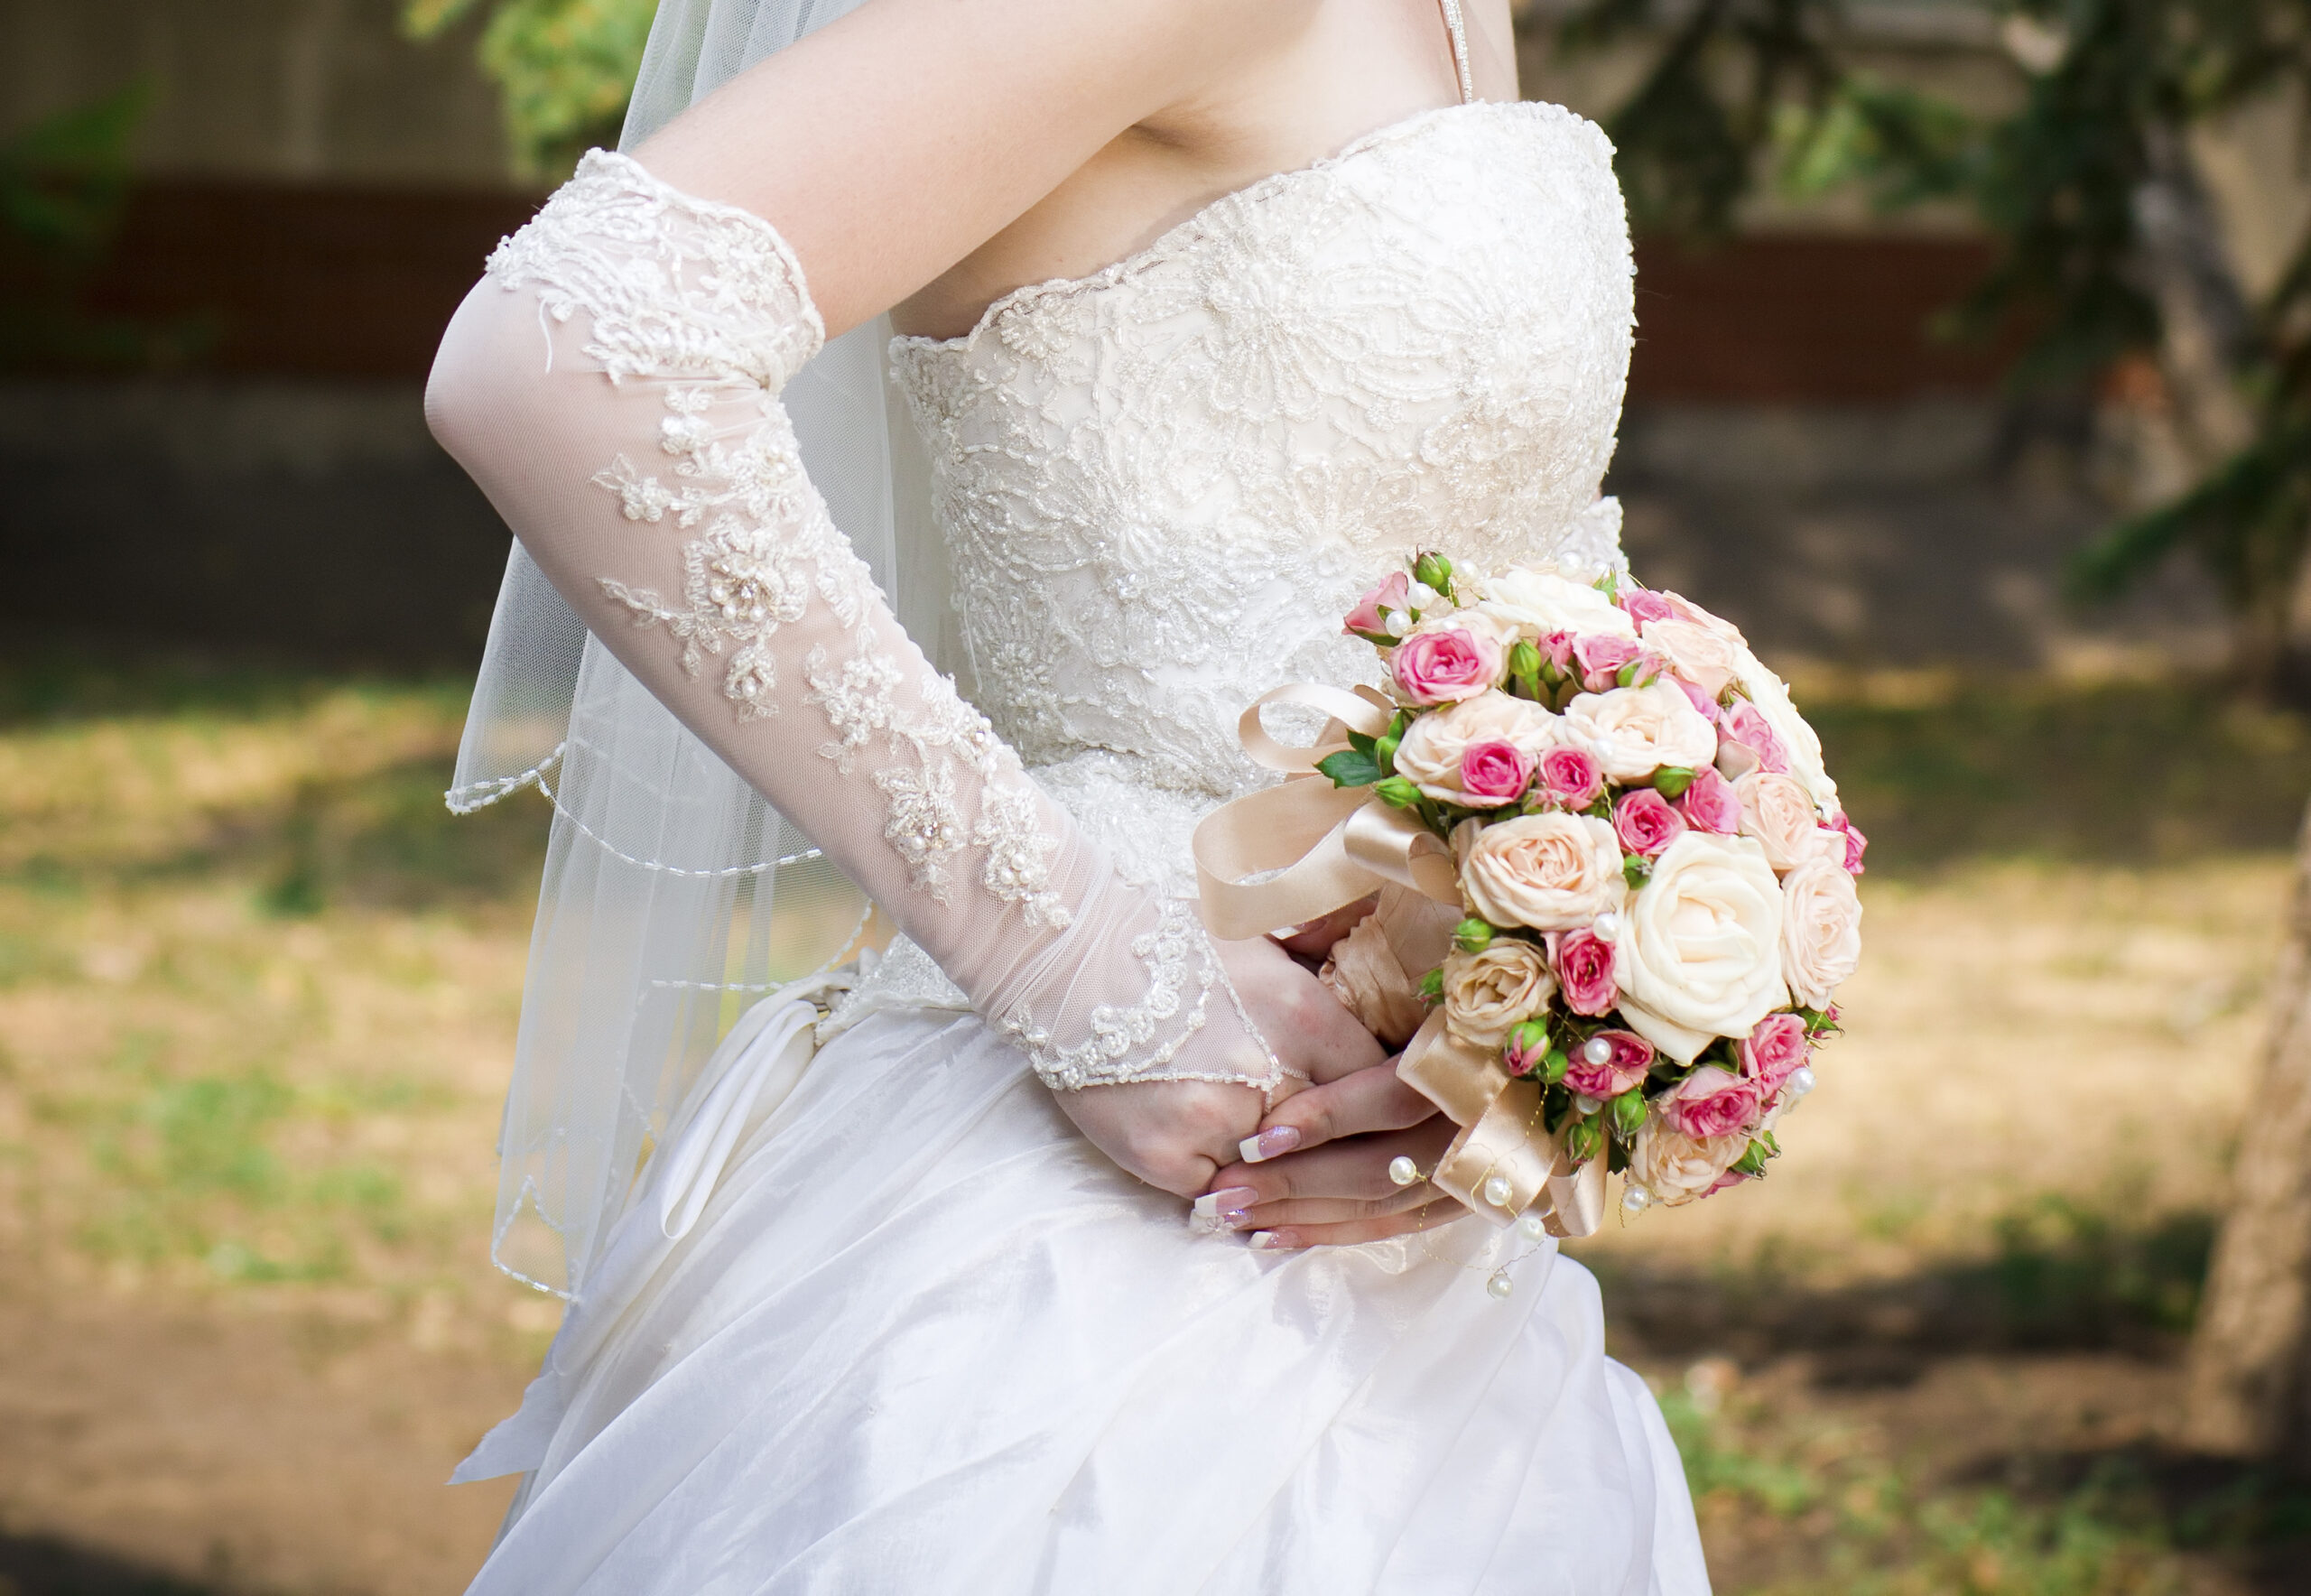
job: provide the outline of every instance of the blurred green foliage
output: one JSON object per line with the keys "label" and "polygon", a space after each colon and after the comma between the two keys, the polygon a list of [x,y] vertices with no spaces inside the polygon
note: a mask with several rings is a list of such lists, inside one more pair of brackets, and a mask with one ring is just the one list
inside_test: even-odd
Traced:
{"label": "blurred green foliage", "polygon": [[133,140],[152,102],[151,86],[140,80],[102,99],[70,107],[35,122],[0,143],[0,368],[41,367],[51,364],[124,368],[176,362],[205,342],[209,330],[196,320],[162,323],[93,311],[86,302],[88,283],[113,245],[124,220],[132,177],[130,161]]}
{"label": "blurred green foliage", "polygon": [[[2202,426],[2205,475],[2174,501],[2118,523],[2073,566],[2077,596],[2102,598],[2124,589],[2175,549],[2195,551],[2241,612],[2257,668],[2269,670],[2311,530],[2311,227],[2275,289],[2252,307],[2224,257],[2188,141],[2193,130],[2253,102],[2292,97],[2304,138],[2311,141],[2311,0],[1982,0],[2024,81],[2013,112],[1985,120],[1856,69],[1850,9],[1842,0],[1706,0],[1669,10],[1652,0],[1585,0],[1559,23],[1562,42],[1573,50],[1631,37],[1658,38],[1645,74],[1608,125],[1633,215],[1642,226],[1707,237],[1732,230],[1743,202],[1769,175],[1800,193],[1858,184],[1885,210],[1937,199],[1963,200],[2002,246],[1994,269],[1938,326],[1943,335],[1984,335],[2019,316],[2033,331],[2015,380],[2036,385],[2088,385],[2120,360],[2162,361],[2180,338],[2206,347],[2216,384],[2234,384],[2251,422],[2243,442]],[[2179,383],[2185,411],[2205,404]]]}
{"label": "blurred green foliage", "polygon": [[478,51],[484,70],[503,91],[506,126],[515,160],[525,176],[564,174],[587,147],[616,145],[653,19],[655,0],[404,0],[404,28],[414,39],[434,38],[478,9],[486,13]]}

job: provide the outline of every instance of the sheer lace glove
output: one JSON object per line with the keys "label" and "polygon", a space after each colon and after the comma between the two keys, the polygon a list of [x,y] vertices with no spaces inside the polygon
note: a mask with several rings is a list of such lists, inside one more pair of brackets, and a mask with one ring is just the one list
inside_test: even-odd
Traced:
{"label": "sheer lace glove", "polygon": [[1130,885],[1025,774],[1013,753],[907,638],[803,471],[780,390],[823,341],[797,259],[772,226],[747,212],[679,194],[626,157],[593,152],[529,225],[501,245],[444,338],[427,399],[436,433],[483,487],[538,563],[595,633],[678,717],[837,860],[1058,1089],[1161,1080],[1230,1083],[1275,1094],[1287,1075],[1254,1026],[1191,905]]}

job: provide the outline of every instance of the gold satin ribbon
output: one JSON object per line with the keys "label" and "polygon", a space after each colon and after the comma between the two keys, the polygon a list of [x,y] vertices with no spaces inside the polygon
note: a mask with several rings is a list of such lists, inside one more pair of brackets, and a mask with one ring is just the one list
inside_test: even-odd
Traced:
{"label": "gold satin ribbon", "polygon": [[[1231,801],[1204,818],[1193,835],[1202,917],[1215,937],[1237,941],[1313,921],[1392,883],[1458,907],[1462,900],[1449,849],[1412,815],[1389,806],[1367,788],[1336,788],[1315,769],[1319,760],[1346,747],[1345,731],[1378,738],[1388,729],[1396,707],[1378,692],[1295,682],[1275,690],[1255,701],[1239,718],[1239,738],[1253,762],[1287,775],[1284,784]],[[1601,1155],[1575,1168],[1541,1123],[1541,1087],[1509,1075],[1497,1051],[1477,1048],[1446,1030],[1442,1007],[1432,1012],[1398,1060],[1398,1073],[1462,1127],[1431,1179],[1436,1185],[1499,1226],[1537,1209],[1553,1236],[1589,1235],[1601,1220],[1604,1169]],[[1330,718],[1316,744],[1303,748],[1276,742],[1261,724],[1261,710],[1271,704],[1322,710]],[[1505,1203],[1485,1202],[1483,1189],[1498,1176],[1508,1183]]]}

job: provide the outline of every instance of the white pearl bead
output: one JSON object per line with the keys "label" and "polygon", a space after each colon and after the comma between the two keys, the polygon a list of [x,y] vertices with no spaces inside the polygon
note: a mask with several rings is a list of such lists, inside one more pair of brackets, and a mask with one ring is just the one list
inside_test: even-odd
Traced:
{"label": "white pearl bead", "polygon": [[1785,1084],[1784,1092],[1787,1099],[1793,1101],[1811,1092],[1817,1083],[1815,1074],[1810,1066],[1802,1065],[1789,1075]]}
{"label": "white pearl bead", "polygon": [[1640,1213],[1649,1206],[1652,1201],[1652,1195],[1648,1189],[1641,1185],[1631,1184],[1626,1188],[1620,1204],[1626,1212],[1632,1214]]}
{"label": "white pearl bead", "polygon": [[1504,1267],[1497,1270],[1488,1277],[1487,1290],[1496,1300],[1507,1300],[1514,1292],[1514,1281]]}
{"label": "white pearl bead", "polygon": [[1407,612],[1400,610],[1388,612],[1384,621],[1384,629],[1390,636],[1401,638],[1411,629],[1412,622]]}
{"label": "white pearl bead", "polygon": [[1600,1100],[1583,1094],[1574,1096],[1573,1104],[1576,1110],[1583,1116],[1596,1113],[1601,1106]]}
{"label": "white pearl bead", "polygon": [[1589,1063],[1601,1066],[1609,1063],[1612,1057],[1612,1045],[1602,1037],[1594,1037],[1586,1043],[1582,1050],[1582,1055]]}
{"label": "white pearl bead", "polygon": [[1392,1160],[1388,1168],[1388,1178],[1396,1186],[1404,1187],[1415,1183],[1422,1178],[1415,1164],[1409,1156],[1398,1155]]}
{"label": "white pearl bead", "polygon": [[1528,1211],[1517,1220],[1516,1229],[1526,1240],[1537,1243],[1545,1239],[1547,1234],[1545,1222],[1539,1213]]}
{"label": "white pearl bead", "polygon": [[1512,1184],[1505,1175],[1494,1174],[1486,1180],[1481,1189],[1481,1194],[1485,1202],[1493,1207],[1507,1207],[1514,1194]]}
{"label": "white pearl bead", "polygon": [[1616,940],[1620,929],[1620,916],[1615,913],[1609,911],[1598,915],[1592,925],[1592,933],[1599,938],[1610,942]]}
{"label": "white pearl bead", "polygon": [[1436,589],[1425,583],[1416,581],[1411,585],[1407,596],[1408,608],[1417,610],[1425,610],[1436,602],[1439,596]]}

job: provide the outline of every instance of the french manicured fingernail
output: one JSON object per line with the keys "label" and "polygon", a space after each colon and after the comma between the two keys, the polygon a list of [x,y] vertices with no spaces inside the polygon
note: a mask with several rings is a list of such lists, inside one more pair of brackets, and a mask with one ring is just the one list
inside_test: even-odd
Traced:
{"label": "french manicured fingernail", "polygon": [[1251,1249],[1262,1251],[1290,1250],[1298,1248],[1299,1243],[1293,1232],[1286,1230],[1256,1231],[1249,1236],[1247,1242]]}
{"label": "french manicured fingernail", "polygon": [[1244,1163],[1258,1163],[1281,1155],[1297,1148],[1303,1134],[1295,1127],[1287,1125],[1269,1127],[1239,1143],[1239,1155]]}
{"label": "french manicured fingernail", "polygon": [[1234,1187],[1209,1192],[1193,1201],[1190,1220],[1191,1229],[1215,1230],[1237,1229],[1243,1211],[1258,1197],[1256,1188]]}

